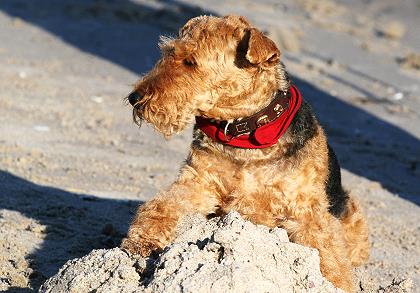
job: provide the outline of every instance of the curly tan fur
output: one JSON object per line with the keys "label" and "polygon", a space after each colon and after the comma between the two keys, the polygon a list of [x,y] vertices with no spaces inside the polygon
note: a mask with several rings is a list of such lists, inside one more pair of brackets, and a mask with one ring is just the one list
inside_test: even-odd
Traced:
{"label": "curly tan fur", "polygon": [[[315,133],[294,155],[289,152],[295,136],[289,129],[273,147],[262,149],[240,149],[218,143],[205,136],[199,129],[194,129],[194,138],[189,156],[176,181],[171,187],[140,207],[121,246],[132,253],[145,256],[165,246],[172,240],[177,223],[184,215],[198,212],[205,215],[225,213],[231,210],[239,211],[249,221],[271,227],[282,227],[287,230],[292,241],[319,249],[322,273],[337,286],[348,291],[353,291],[352,266],[358,265],[367,259],[369,248],[366,223],[355,200],[351,199],[344,214],[339,219],[331,214],[325,186],[329,176],[327,139],[321,126],[316,125]],[[165,136],[182,131],[197,116],[226,120],[249,116],[266,106],[276,90],[288,90],[289,84],[285,70],[279,61],[280,52],[274,43],[242,17],[228,16],[223,18],[203,16],[190,20],[180,31],[178,39],[161,39],[162,58],[153,70],[137,83],[134,90],[144,98],[135,106],[135,115],[147,121]]]}

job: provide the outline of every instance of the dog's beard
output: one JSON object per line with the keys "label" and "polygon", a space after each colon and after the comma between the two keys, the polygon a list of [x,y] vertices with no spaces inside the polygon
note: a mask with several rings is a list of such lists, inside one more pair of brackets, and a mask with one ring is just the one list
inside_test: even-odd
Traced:
{"label": "dog's beard", "polygon": [[141,128],[143,121],[145,121],[166,138],[168,138],[175,134],[182,132],[186,127],[194,121],[195,106],[189,103],[185,103],[180,100],[166,96],[146,95],[142,99],[133,106],[132,115],[133,122]]}
{"label": "dog's beard", "polygon": [[144,120],[142,114],[144,108],[144,104],[137,103],[133,108],[132,113],[132,115],[134,123],[140,127],[141,127],[143,120]]}

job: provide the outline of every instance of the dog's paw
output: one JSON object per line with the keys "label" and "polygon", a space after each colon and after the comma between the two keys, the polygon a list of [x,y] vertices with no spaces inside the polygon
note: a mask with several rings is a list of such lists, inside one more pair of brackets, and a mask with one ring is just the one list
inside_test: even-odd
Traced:
{"label": "dog's paw", "polygon": [[142,257],[146,257],[150,255],[153,251],[156,251],[161,249],[159,246],[144,239],[139,239],[133,240],[129,238],[124,238],[121,244],[120,248],[125,251],[133,255],[141,255]]}

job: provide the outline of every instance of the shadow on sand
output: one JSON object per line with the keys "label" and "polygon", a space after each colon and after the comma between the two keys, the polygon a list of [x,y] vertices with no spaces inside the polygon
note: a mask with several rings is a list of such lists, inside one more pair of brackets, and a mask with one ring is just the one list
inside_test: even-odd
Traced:
{"label": "shadow on sand", "polygon": [[[128,226],[137,206],[143,202],[138,202],[99,198],[89,195],[72,193],[56,188],[38,185],[5,171],[0,171],[0,209],[16,211],[46,228],[33,232],[31,226],[24,229],[38,234],[43,244],[25,257],[34,273],[29,276],[31,287],[38,288],[45,279],[56,273],[61,266],[68,260],[85,255],[93,249],[117,247],[127,231]],[[7,292],[31,292],[29,288],[12,288]]]}
{"label": "shadow on sand", "polygon": [[[174,33],[189,18],[202,14],[216,14],[173,0],[160,0],[147,5],[124,0],[115,1],[111,0],[51,0],[47,1],[1,0],[0,10],[12,17],[18,17],[55,35],[67,43],[85,52],[92,54],[119,65],[135,73],[141,73],[150,69],[158,57],[157,42],[160,34]],[[343,167],[356,174],[381,183],[386,188],[412,203],[420,204],[418,176],[420,143],[418,139],[406,131],[346,102],[339,100],[306,81],[294,78],[305,98],[311,102],[327,131],[330,142],[335,149]],[[109,222],[115,226],[126,223],[117,230],[124,234],[130,219],[130,212],[136,207],[132,203],[88,197],[71,193],[54,188],[40,186],[3,171],[0,174],[0,208],[15,210],[48,226],[48,232],[42,247],[28,257],[38,266],[51,265],[56,271],[67,260],[84,254],[97,247],[108,247],[98,223]],[[59,234],[61,229],[74,229],[74,239],[70,241]],[[51,270],[47,276],[33,276],[35,288],[44,278],[55,272]],[[56,259],[56,250],[65,251],[63,258]],[[117,241],[122,235],[117,235],[112,241]]]}
{"label": "shadow on sand", "polygon": [[172,0],[160,0],[147,5],[124,0],[45,0],[37,1],[15,0],[1,0],[0,5],[0,10],[13,17],[17,17],[27,22],[37,26],[55,35],[67,43],[83,51],[102,58],[135,72],[140,73],[150,69],[154,64],[158,56],[157,43],[161,34],[177,34],[177,29],[192,17],[203,14],[215,14],[209,11],[204,11],[198,7],[180,3]]}

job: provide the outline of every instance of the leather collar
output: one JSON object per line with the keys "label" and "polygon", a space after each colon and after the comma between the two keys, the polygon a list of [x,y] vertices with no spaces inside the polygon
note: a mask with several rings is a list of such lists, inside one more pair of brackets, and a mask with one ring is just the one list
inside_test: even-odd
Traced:
{"label": "leather collar", "polygon": [[302,101],[301,94],[293,84],[287,92],[278,91],[268,106],[256,113],[250,116],[232,121],[222,120],[218,120],[202,117],[196,117],[196,124],[205,134],[214,140],[224,144],[242,148],[264,148],[274,145],[287,129],[300,106]]}

